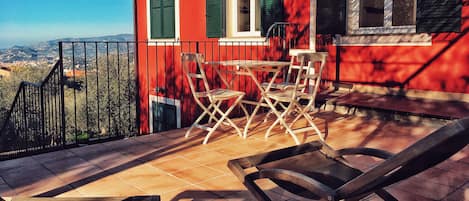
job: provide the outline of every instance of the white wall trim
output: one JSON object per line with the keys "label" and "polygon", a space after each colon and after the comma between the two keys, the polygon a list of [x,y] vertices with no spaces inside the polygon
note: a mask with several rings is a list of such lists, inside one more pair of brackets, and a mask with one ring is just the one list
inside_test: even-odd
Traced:
{"label": "white wall trim", "polygon": [[392,26],[392,16],[393,0],[384,0],[384,16],[383,27],[359,27],[360,4],[360,0],[347,0],[347,19],[346,17],[347,24],[347,35],[357,35],[388,34],[405,34],[416,33],[416,25],[398,26]]}
{"label": "white wall trim", "polygon": [[164,104],[172,105],[176,106],[176,114],[177,124],[177,128],[181,128],[181,104],[180,100],[164,97],[152,95],[149,95],[149,118],[150,132],[153,132],[153,109],[152,102],[156,102]]}
{"label": "white wall trim", "polygon": [[315,51],[316,49],[316,29],[317,11],[317,0],[310,0],[310,28],[309,45],[309,49]]}
{"label": "white wall trim", "polygon": [[147,22],[147,36],[148,42],[151,42],[147,45],[152,46],[164,46],[166,41],[166,46],[169,42],[172,45],[180,45],[179,41],[180,39],[180,0],[174,0],[175,2],[175,38],[161,39],[152,39],[151,36],[151,25],[150,4],[150,0],[146,0],[146,4],[147,10],[146,8]]}
{"label": "white wall trim", "polygon": [[218,41],[220,46],[237,46],[241,45],[246,46],[260,46],[258,45],[265,46],[269,46],[270,44],[270,42],[265,40],[267,39],[264,37],[241,37],[231,38],[227,37],[229,38],[220,38]]}
{"label": "white wall trim", "polygon": [[432,36],[429,34],[423,33],[421,34],[407,34],[385,35],[364,35],[336,36],[334,39],[333,44],[337,46],[432,46]]}

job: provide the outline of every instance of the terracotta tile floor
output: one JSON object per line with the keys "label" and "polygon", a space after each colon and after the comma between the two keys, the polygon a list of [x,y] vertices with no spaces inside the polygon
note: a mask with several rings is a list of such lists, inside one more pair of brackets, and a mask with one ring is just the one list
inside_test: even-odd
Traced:
{"label": "terracotta tile floor", "polygon": [[[163,200],[254,200],[251,196],[226,166],[227,160],[293,145],[293,140],[280,129],[276,129],[273,135],[266,141],[263,135],[269,123],[254,126],[250,131],[250,135],[245,141],[228,129],[214,134],[207,145],[201,145],[204,135],[195,135],[187,139],[183,137],[185,130],[183,129],[163,133],[92,145],[8,161],[0,162],[0,195],[4,197],[17,196],[47,196],[70,197],[161,195]],[[434,123],[409,123],[340,115],[334,113],[324,112],[315,120],[320,129],[328,134],[327,142],[336,149],[354,146],[365,146],[385,149],[394,152],[401,150],[443,124],[445,122],[431,121]],[[400,200],[469,200],[469,148],[466,148],[445,162],[419,175],[392,186],[388,190]],[[275,200],[300,200],[302,199],[282,190],[270,181],[260,181],[260,185],[269,190],[268,194]],[[351,162],[361,168],[368,168],[378,161],[367,157],[353,157]],[[317,136],[306,136],[305,141],[318,140]],[[381,200],[376,197],[370,196],[365,200]],[[301,140],[305,136],[298,136]]]}

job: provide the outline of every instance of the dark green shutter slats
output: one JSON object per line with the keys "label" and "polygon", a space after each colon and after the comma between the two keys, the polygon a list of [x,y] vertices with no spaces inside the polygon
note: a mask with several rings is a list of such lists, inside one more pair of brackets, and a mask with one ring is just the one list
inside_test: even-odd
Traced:
{"label": "dark green shutter slats", "polygon": [[208,38],[220,38],[225,36],[225,25],[226,27],[225,18],[225,0],[206,0],[206,34]]}
{"label": "dark green shutter slats", "polygon": [[175,5],[174,0],[163,0],[163,15],[162,19],[163,29],[163,38],[174,38],[175,36]]}
{"label": "dark green shutter slats", "polygon": [[163,36],[163,32],[161,24],[161,14],[162,16],[161,7],[161,0],[151,0],[150,5],[150,12],[151,34],[151,38],[160,38]]}
{"label": "dark green shutter slats", "polygon": [[175,38],[175,7],[174,0],[150,0],[150,9],[151,37],[152,39],[165,38]]}
{"label": "dark green shutter slats", "polygon": [[285,19],[284,8],[283,0],[261,0],[261,35],[265,37],[270,26],[274,24],[276,22],[283,22],[287,19]]}
{"label": "dark green shutter slats", "polygon": [[346,30],[346,0],[317,0],[317,4],[316,33],[319,34],[345,34]]}
{"label": "dark green shutter slats", "polygon": [[417,33],[429,33],[452,32],[460,32],[461,26],[461,14],[462,4],[461,0],[417,0],[417,21],[416,23]]}

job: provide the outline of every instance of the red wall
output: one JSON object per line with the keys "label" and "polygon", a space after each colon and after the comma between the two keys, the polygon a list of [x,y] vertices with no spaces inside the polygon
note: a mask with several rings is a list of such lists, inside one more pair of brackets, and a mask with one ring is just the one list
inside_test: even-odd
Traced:
{"label": "red wall", "polygon": [[[397,46],[368,47],[358,46],[353,47],[349,46],[340,48],[340,80],[354,83],[358,83],[381,86],[396,87],[401,87],[405,89],[430,90],[434,91],[464,93],[469,93],[469,37],[468,33],[469,25],[469,1],[466,0],[462,10],[462,22],[461,33],[448,33],[432,34],[432,46],[417,46],[413,47]],[[336,56],[336,46],[329,46],[328,51],[332,58]],[[328,77],[334,77],[335,69],[331,69]]]}
{"label": "red wall", "polygon": [[[432,45],[411,47],[407,46],[354,46],[340,47],[340,80],[343,81],[374,86],[401,87],[407,89],[429,90],[446,92],[469,93],[469,1],[465,0],[462,13],[463,23],[461,33],[454,33],[432,34]],[[237,59],[278,59],[282,57],[281,46],[277,41],[271,41],[270,46],[256,47],[218,46],[218,39],[212,39],[206,38],[205,13],[205,0],[196,0],[186,1],[180,0],[181,23],[180,28],[180,41],[193,41],[192,43],[184,42],[177,46],[155,47],[141,43],[138,48],[139,54],[138,62],[139,90],[141,101],[140,113],[141,129],[143,133],[148,133],[148,94],[156,95],[154,90],[157,86],[165,88],[170,92],[158,95],[183,100],[183,122],[186,127],[197,115],[197,108],[189,91],[187,82],[183,76],[180,63],[180,52],[195,51],[196,47],[195,41],[204,41],[199,44],[199,52],[204,53],[208,60]],[[309,0],[285,0],[284,3],[288,21],[305,25],[291,31],[298,36],[298,48],[308,48],[309,41]],[[332,46],[332,40],[330,34],[325,36],[316,36],[319,42],[316,49],[329,52],[328,64],[324,72],[323,79],[334,80],[336,72],[336,46]],[[137,0],[137,13],[136,17],[137,41],[147,41],[146,8],[146,0]],[[242,78],[239,83],[247,91],[256,96],[256,92],[250,80]],[[210,80],[218,80],[209,69],[208,72]],[[218,82],[214,81],[213,86],[219,86]]]}

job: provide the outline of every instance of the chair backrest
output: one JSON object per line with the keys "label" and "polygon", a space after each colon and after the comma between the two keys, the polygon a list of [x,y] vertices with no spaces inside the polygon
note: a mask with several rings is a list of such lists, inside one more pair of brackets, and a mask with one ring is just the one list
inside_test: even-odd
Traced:
{"label": "chair backrest", "polygon": [[[202,66],[205,61],[204,57],[202,54],[194,53],[181,53],[181,55],[183,70],[188,80],[189,85],[192,93],[195,96],[196,100],[201,92],[205,92],[210,90],[208,81],[204,70]],[[204,89],[202,90],[199,89],[197,80],[202,80],[204,85]]]}
{"label": "chair backrest", "polygon": [[354,196],[373,191],[379,189],[417,174],[447,159],[457,152],[465,147],[469,142],[469,117],[452,122],[442,127],[390,158],[386,160],[354,179],[345,184],[337,190],[342,197],[347,197]]}
{"label": "chair backrest", "polygon": [[[328,53],[326,52],[305,52],[297,50],[291,50],[290,53],[291,58],[290,62],[290,66],[287,73],[285,80],[288,83],[293,81],[293,79],[301,79],[300,84],[306,87],[302,88],[303,93],[308,87],[309,93],[316,93],[318,89],[316,86],[318,86],[321,78],[322,72],[324,68],[326,61]],[[300,55],[306,56],[303,62],[300,59]],[[304,71],[301,73],[297,72],[300,68],[304,68]],[[316,63],[320,63],[319,68],[315,70]]]}
{"label": "chair backrest", "polygon": [[[309,86],[309,92],[313,98],[314,97],[315,97],[319,89],[319,86],[322,78],[322,74],[325,66],[326,66],[326,62],[328,54],[327,52],[319,52],[315,53],[311,53],[309,58],[308,59],[310,64],[308,70],[305,75],[306,78],[305,81],[306,86]],[[318,69],[315,69],[316,65],[314,64],[318,63],[319,61],[319,65]]]}

